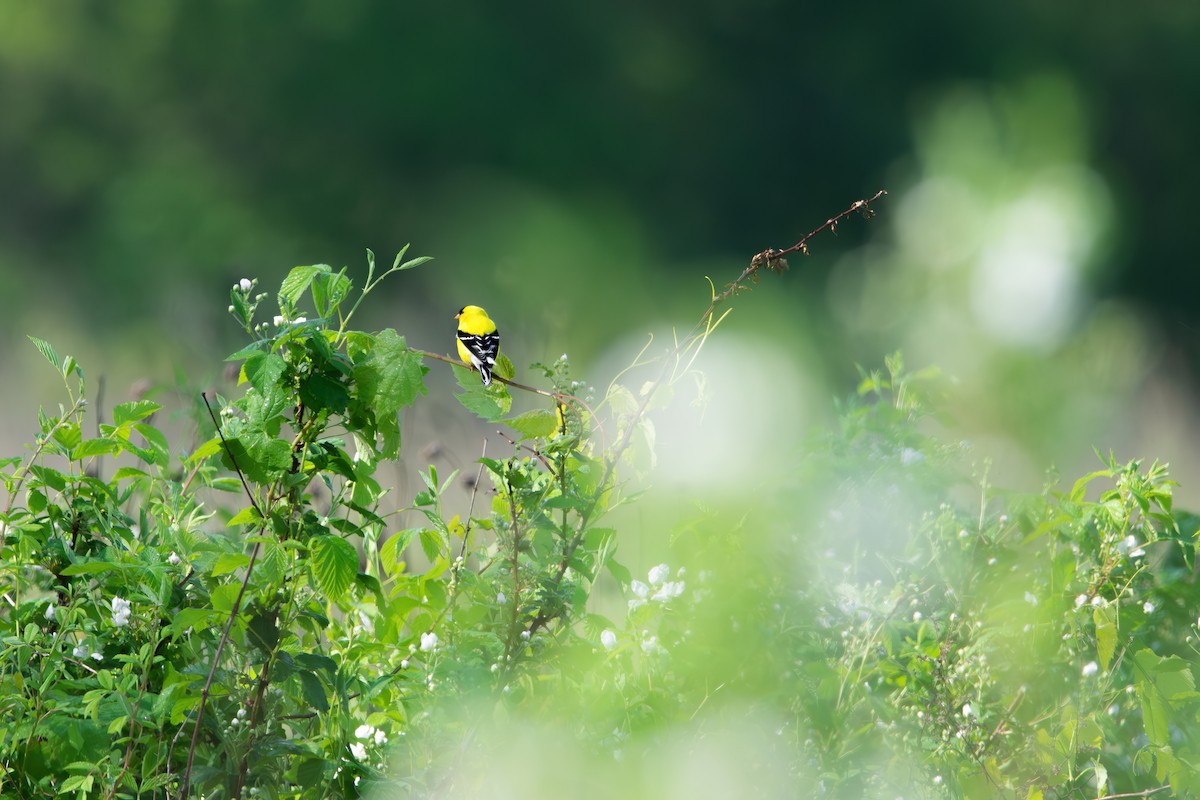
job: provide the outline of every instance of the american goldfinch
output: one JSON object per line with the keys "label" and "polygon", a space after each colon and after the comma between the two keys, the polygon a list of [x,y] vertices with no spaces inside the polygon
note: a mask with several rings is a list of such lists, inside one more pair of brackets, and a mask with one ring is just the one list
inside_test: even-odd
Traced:
{"label": "american goldfinch", "polygon": [[492,372],[498,355],[500,340],[496,325],[481,307],[469,305],[462,308],[454,317],[458,320],[457,339],[457,348],[461,361],[480,371],[483,386],[490,385]]}

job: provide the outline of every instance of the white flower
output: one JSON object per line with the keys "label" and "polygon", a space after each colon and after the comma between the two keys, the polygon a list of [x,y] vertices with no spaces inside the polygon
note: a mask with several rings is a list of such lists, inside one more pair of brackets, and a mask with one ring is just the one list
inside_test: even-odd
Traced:
{"label": "white flower", "polygon": [[181,558],[173,551],[169,556],[167,560],[169,564],[173,565],[177,565],[181,563]]}
{"label": "white flower", "polygon": [[72,656],[78,659],[83,659],[88,657],[90,653],[89,647],[84,643],[79,643],[72,649]]}
{"label": "white flower", "polygon": [[520,639],[527,641],[530,639],[531,633],[529,630],[523,630],[520,634]]}
{"label": "white flower", "polygon": [[668,565],[664,563],[656,566],[650,569],[648,575],[648,580],[651,585],[655,585],[660,584],[668,578],[670,574],[670,570]]}
{"label": "white flower", "polygon": [[351,755],[358,761],[364,761],[367,756],[366,748],[364,744],[360,742],[355,742],[350,744]]}
{"label": "white flower", "polygon": [[498,592],[496,599],[497,604],[502,604],[506,603],[507,598],[504,592]]}
{"label": "white flower", "polygon": [[942,783],[943,779],[941,775],[936,775],[933,779],[934,784],[939,785]]}
{"label": "white flower", "polygon": [[436,633],[432,632],[428,632],[421,635],[421,639],[420,650],[424,652],[429,652],[434,650],[438,644],[438,637]]}
{"label": "white flower", "polygon": [[404,658],[401,662],[401,669],[408,669],[409,667],[409,660]]}
{"label": "white flower", "polygon": [[610,630],[604,630],[600,635],[600,641],[606,650],[611,650],[617,645],[617,637],[614,631]]}
{"label": "white flower", "polygon": [[57,606],[53,602],[48,604],[44,614],[45,619],[49,621],[54,621],[56,614]]}
{"label": "white flower", "polygon": [[91,652],[91,658],[97,662],[102,661],[103,655],[101,651]]}
{"label": "white flower", "polygon": [[1093,661],[1084,665],[1082,669],[1082,674],[1085,678],[1096,674],[1099,668],[1097,662]]}
{"label": "white flower", "polygon": [[665,602],[681,595],[685,587],[684,581],[665,581],[650,599],[659,602]]}
{"label": "white flower", "polygon": [[275,315],[273,319],[273,324],[277,327],[284,325],[285,320],[284,316],[280,315]]}
{"label": "white flower", "polygon": [[356,738],[364,740],[372,738],[375,734],[377,729],[368,724],[364,724],[355,729],[354,734]]}
{"label": "white flower", "polygon": [[1144,613],[1149,614],[1153,613],[1155,607],[1152,602],[1147,601],[1143,605],[1143,609]]}
{"label": "white flower", "polygon": [[912,615],[912,622],[919,622],[923,617],[922,613],[918,611],[914,611]]}
{"label": "white flower", "polygon": [[113,626],[120,627],[127,625],[129,621],[131,613],[131,605],[129,601],[119,597],[114,597],[111,603]]}
{"label": "white flower", "polygon": [[635,579],[631,581],[630,588],[636,597],[643,600],[647,598],[649,594],[649,586],[641,581]]}
{"label": "white flower", "polygon": [[377,745],[382,745],[386,743],[388,739],[385,733],[381,730],[377,729],[374,734],[374,740]]}
{"label": "white flower", "polygon": [[1091,605],[1098,608],[1106,605],[1106,599],[1098,595],[1093,597],[1091,601]]}
{"label": "white flower", "polygon": [[239,288],[244,292],[249,292],[252,288],[252,284],[250,280],[246,278],[242,278],[239,282]]}
{"label": "white flower", "polygon": [[641,648],[645,654],[650,654],[663,651],[663,648],[658,643],[657,636],[648,636],[641,642]]}
{"label": "white flower", "polygon": [[1087,594],[1079,594],[1075,599],[1075,608],[1077,609],[1081,607],[1088,602]]}
{"label": "white flower", "polygon": [[1039,602],[1037,596],[1027,590],[1024,594],[1024,598],[1026,602],[1034,606],[1037,606]]}
{"label": "white flower", "polygon": [[910,465],[918,463],[924,459],[924,454],[921,452],[912,448],[905,447],[900,454],[900,460],[903,465]]}
{"label": "white flower", "polygon": [[972,707],[970,703],[967,703],[962,706],[962,715],[965,717],[969,717],[973,715],[973,711]]}
{"label": "white flower", "polygon": [[236,719],[245,719],[247,715],[247,712],[245,708],[239,708],[236,713]]}

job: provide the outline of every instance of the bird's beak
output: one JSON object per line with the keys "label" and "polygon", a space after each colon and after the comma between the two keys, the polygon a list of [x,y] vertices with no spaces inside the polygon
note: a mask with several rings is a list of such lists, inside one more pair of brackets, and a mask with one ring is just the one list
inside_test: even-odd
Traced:
{"label": "bird's beak", "polygon": [[461,314],[455,314],[453,318],[457,320],[458,319],[461,317]]}

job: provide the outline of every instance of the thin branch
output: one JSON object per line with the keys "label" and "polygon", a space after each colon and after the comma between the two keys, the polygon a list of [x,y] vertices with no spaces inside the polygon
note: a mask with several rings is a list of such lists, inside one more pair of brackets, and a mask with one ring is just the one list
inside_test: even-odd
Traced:
{"label": "thin branch", "polygon": [[1110,794],[1096,799],[1099,800],[1117,800],[1120,798],[1141,798],[1148,797],[1159,792],[1171,789],[1169,784],[1157,788],[1128,793]]}
{"label": "thin branch", "polygon": [[[261,543],[256,541],[242,582],[232,607],[221,637],[214,652],[211,666],[201,693],[184,772],[180,784],[180,799],[184,800],[189,794],[190,775],[193,765],[206,705],[223,650],[228,641],[232,626],[239,612],[260,551]],[[202,393],[201,396],[212,420],[218,435],[245,490],[251,504],[265,522],[265,518],[224,436],[219,422],[206,395]]]}

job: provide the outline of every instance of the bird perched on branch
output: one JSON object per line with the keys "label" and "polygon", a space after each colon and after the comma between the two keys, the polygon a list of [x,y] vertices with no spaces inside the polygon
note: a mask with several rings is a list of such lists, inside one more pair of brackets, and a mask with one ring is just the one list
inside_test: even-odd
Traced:
{"label": "bird perched on branch", "polygon": [[458,320],[457,339],[457,350],[462,361],[480,372],[483,386],[490,385],[492,372],[498,355],[500,338],[497,327],[483,308],[471,304],[462,308],[454,318]]}

